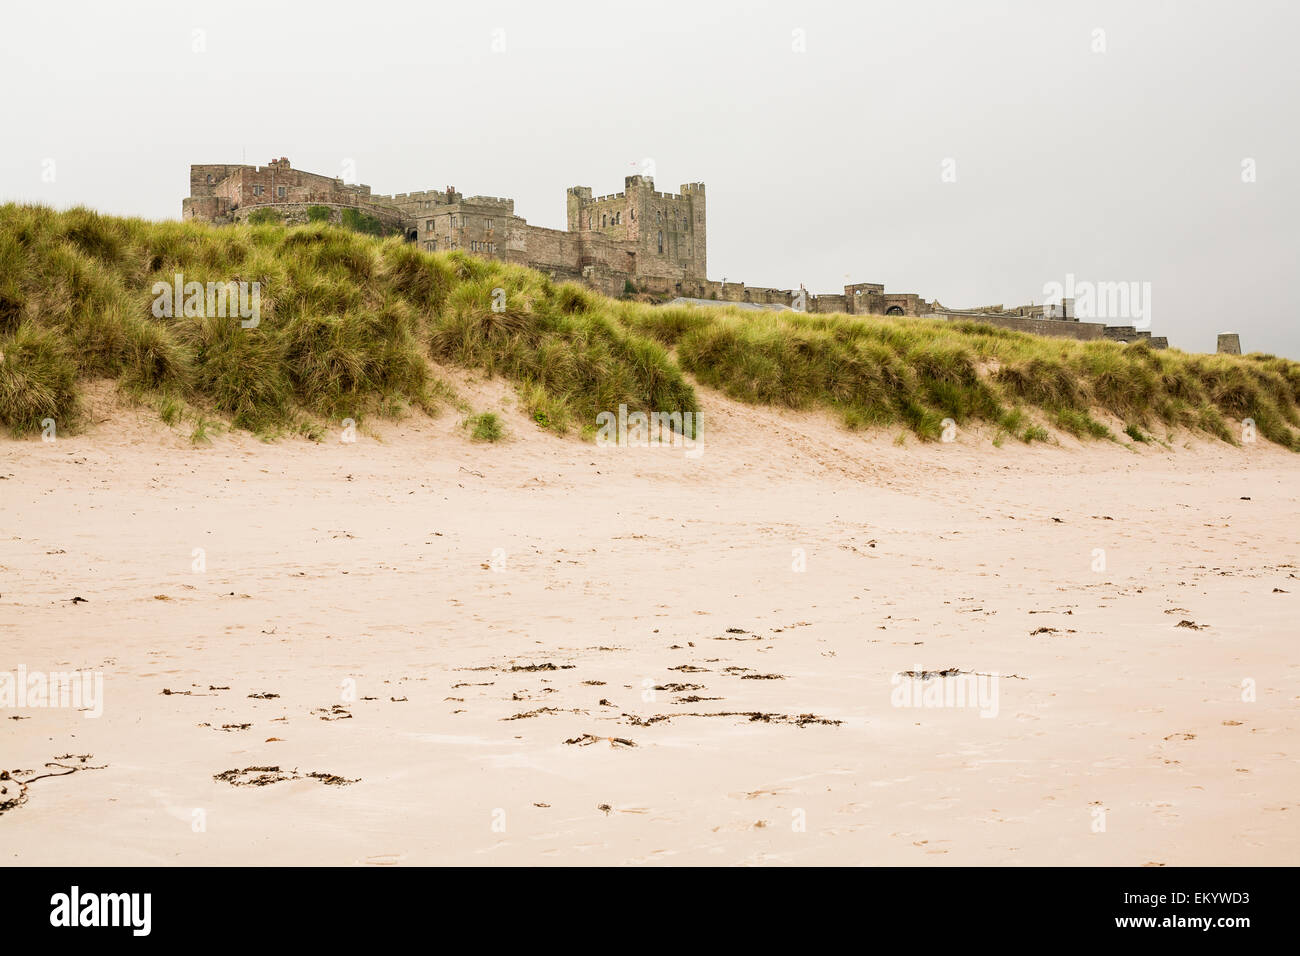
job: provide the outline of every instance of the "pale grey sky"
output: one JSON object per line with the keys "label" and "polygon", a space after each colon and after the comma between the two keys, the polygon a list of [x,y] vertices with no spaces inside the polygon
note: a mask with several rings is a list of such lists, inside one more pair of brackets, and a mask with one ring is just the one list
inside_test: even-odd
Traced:
{"label": "pale grey sky", "polygon": [[[998,2],[553,2],[71,2],[8,4],[0,14],[0,198],[158,218],[178,218],[191,162],[263,162],[284,154],[299,168],[338,175],[350,159],[360,180],[382,193],[456,185],[464,193],[509,196],[531,224],[564,228],[566,186],[585,185],[610,194],[649,157],[660,189],[701,180],[708,185],[710,278],[830,293],[850,281],[874,281],[955,307],[1043,300],[1045,283],[1075,280],[1150,282],[1152,330],[1188,350],[1213,351],[1216,331],[1240,331],[1244,347],[1300,357],[1294,286],[1300,241],[1298,7],[1284,2]],[[1242,182],[1248,159],[1256,181]]]}

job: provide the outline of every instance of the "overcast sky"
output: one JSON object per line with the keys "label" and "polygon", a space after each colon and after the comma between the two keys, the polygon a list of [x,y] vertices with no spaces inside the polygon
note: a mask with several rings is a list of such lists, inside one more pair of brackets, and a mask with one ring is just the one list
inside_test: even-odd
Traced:
{"label": "overcast sky", "polygon": [[1297,182],[1300,5],[1277,2],[848,2],[563,2],[65,3],[6,3],[0,15],[0,198],[158,218],[179,218],[190,163],[290,160],[296,168],[355,178],[387,193],[453,185],[464,193],[514,197],[516,212],[535,225],[565,228],[565,187],[589,184],[598,195],[615,192],[650,159],[661,190],[698,180],[707,183],[709,278],[837,292],[847,282],[874,281],[955,307],[1042,302],[1047,282],[1150,282],[1152,331],[1191,351],[1212,351],[1218,331],[1240,331],[1245,348],[1300,357],[1295,283],[1300,242],[1300,186]]}

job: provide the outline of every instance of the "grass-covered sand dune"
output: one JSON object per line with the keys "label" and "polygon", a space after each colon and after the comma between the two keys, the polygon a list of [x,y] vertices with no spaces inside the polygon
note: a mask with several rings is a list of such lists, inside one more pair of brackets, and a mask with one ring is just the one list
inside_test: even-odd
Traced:
{"label": "grass-covered sand dune", "polygon": [[[86,380],[115,378],[124,392],[157,408],[165,421],[193,420],[201,434],[209,416],[268,437],[293,432],[317,438],[323,422],[403,414],[412,406],[434,414],[451,394],[434,372],[438,363],[477,369],[511,379],[539,427],[590,434],[602,410],[702,411],[687,374],[742,401],[800,409],[830,408],[851,428],[904,426],[925,440],[939,437],[944,419],[991,425],[996,433],[1029,441],[1051,437],[1043,424],[1080,437],[1117,437],[1098,417],[1113,414],[1138,441],[1160,426],[1198,430],[1233,443],[1239,432],[1228,420],[1253,419],[1261,436],[1300,452],[1300,363],[1267,355],[1201,355],[1113,343],[1042,338],[973,323],[666,307],[613,300],[571,284],[556,284],[537,272],[457,253],[425,253],[395,238],[382,240],[325,225],[229,227],[113,218],[87,210],[0,205],[0,425],[17,435],[40,430],[46,418],[75,429]],[[189,283],[260,283],[260,322],[247,329],[236,314],[155,317],[155,283],[171,284],[178,273]]]}

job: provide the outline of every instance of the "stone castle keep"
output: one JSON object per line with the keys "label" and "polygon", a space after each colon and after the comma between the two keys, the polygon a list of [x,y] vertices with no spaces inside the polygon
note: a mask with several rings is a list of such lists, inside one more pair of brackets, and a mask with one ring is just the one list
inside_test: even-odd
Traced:
{"label": "stone castle keep", "polygon": [[771,309],[793,308],[808,312],[971,319],[1023,331],[1082,339],[1146,340],[1160,348],[1167,340],[1130,327],[1077,321],[1070,307],[1030,306],[953,310],[910,293],[887,293],[880,283],[858,283],[845,286],[842,293],[814,295],[801,290],[782,290],[707,279],[707,209],[704,183],[683,183],[678,193],[658,192],[651,176],[626,176],[624,192],[596,197],[588,186],[572,186],[566,191],[567,230],[534,227],[515,214],[513,199],[463,195],[454,189],[382,195],[372,193],[370,187],[293,168],[287,158],[279,158],[263,166],[236,164],[191,165],[189,197],[183,200],[182,217],[222,225],[245,221],[256,210],[269,210],[285,223],[307,222],[310,207],[325,207],[332,222],[341,222],[346,211],[367,217],[388,233],[399,233],[428,251],[456,250],[534,268],[558,280],[577,281],[613,297],[632,289],[652,296]]}

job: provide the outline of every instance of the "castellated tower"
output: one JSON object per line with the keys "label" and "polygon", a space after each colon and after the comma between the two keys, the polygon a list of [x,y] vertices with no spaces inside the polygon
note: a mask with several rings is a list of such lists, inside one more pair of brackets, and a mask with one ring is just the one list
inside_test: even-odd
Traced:
{"label": "castellated tower", "polygon": [[[640,258],[645,262],[651,262],[659,255],[652,211],[655,207],[653,199],[654,191],[654,181],[652,177],[641,175],[625,176],[625,194],[632,221],[632,230],[628,237],[638,244]],[[647,225],[647,215],[651,217]]]}
{"label": "castellated tower", "polygon": [[657,192],[652,176],[633,175],[625,178],[625,190],[620,193],[594,198],[589,187],[571,187],[567,194],[568,231],[581,237],[584,244],[584,259],[591,261],[611,257],[601,250],[612,242],[624,251],[614,258],[620,269],[632,275],[677,280],[707,278],[705,190],[702,183],[683,184],[679,194]]}
{"label": "castellated tower", "polygon": [[680,194],[656,192],[653,177],[639,175],[625,177],[625,193],[631,227],[626,238],[636,243],[642,270],[663,275],[677,274],[687,278],[706,279],[705,189],[702,183],[682,184]]}
{"label": "castellated tower", "polygon": [[569,188],[567,192],[567,232],[576,233],[580,232],[579,217],[584,204],[592,201],[592,191],[590,187],[576,186]]}
{"label": "castellated tower", "polygon": [[705,184],[701,182],[680,185],[681,194],[688,206],[691,225],[691,247],[690,264],[688,274],[696,278],[707,279],[707,222]]}

